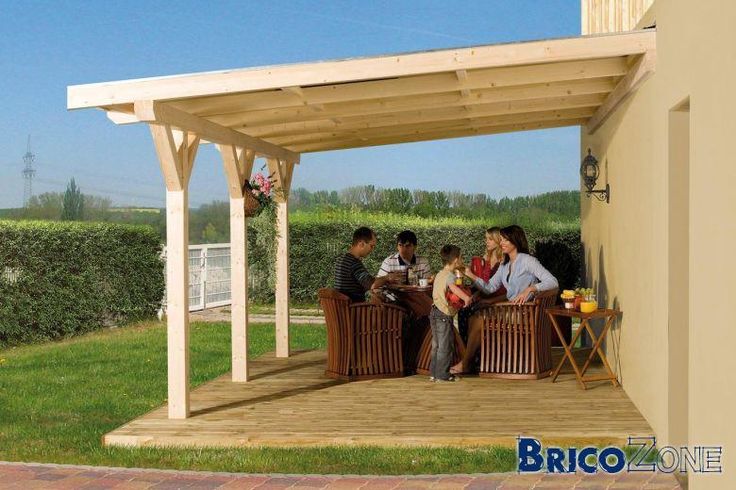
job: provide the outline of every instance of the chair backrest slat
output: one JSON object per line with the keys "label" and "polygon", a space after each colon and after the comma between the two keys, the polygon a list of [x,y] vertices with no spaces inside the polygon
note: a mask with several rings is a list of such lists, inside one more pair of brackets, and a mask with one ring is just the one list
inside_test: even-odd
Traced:
{"label": "chair backrest slat", "polygon": [[556,303],[557,289],[539,293],[531,304],[513,305],[509,303],[499,303],[484,307],[479,313],[483,319],[483,327],[481,333],[481,375],[489,375],[501,377],[536,378],[548,375],[551,368],[551,329],[545,310]]}

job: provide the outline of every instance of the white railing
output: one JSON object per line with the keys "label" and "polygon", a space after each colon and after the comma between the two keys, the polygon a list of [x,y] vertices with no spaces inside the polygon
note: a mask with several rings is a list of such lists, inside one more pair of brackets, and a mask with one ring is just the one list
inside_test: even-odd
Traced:
{"label": "white railing", "polygon": [[231,304],[230,259],[230,244],[205,244],[189,246],[189,311],[203,310],[207,308],[227,305]]}
{"label": "white railing", "polygon": [[[231,305],[231,278],[230,243],[220,243],[218,244],[207,244],[189,245],[189,311],[198,311],[208,308]],[[254,288],[257,282],[263,279],[261,274],[251,268],[248,275],[249,288]],[[163,305],[166,306],[166,293],[164,293]],[[165,249],[162,255],[165,262]],[[166,274],[164,269],[164,278]]]}

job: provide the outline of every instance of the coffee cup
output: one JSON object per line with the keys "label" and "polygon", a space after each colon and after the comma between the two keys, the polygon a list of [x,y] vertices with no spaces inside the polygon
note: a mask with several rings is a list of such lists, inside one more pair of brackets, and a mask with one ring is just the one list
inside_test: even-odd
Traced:
{"label": "coffee cup", "polygon": [[428,279],[424,278],[420,278],[422,279],[419,279],[419,286],[422,287],[427,287],[429,283]]}

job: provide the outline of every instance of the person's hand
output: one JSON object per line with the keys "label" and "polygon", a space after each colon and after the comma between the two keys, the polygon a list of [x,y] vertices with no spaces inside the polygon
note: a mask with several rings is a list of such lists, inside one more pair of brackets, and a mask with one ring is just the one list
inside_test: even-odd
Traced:
{"label": "person's hand", "polygon": [[465,276],[469,278],[473,281],[477,280],[477,276],[471,272],[470,268],[466,268],[463,272]]}
{"label": "person's hand", "polygon": [[533,286],[529,286],[520,293],[515,297],[510,300],[513,304],[519,305],[525,303],[537,289]]}
{"label": "person's hand", "polygon": [[465,307],[467,307],[471,305],[473,301],[474,298],[471,296],[467,298],[469,299],[463,300],[464,302]]}

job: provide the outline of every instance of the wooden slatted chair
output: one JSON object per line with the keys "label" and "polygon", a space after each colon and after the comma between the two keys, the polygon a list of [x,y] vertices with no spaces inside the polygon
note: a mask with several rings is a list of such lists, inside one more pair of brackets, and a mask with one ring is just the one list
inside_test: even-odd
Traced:
{"label": "wooden slatted chair", "polygon": [[551,349],[551,327],[548,317],[545,313],[545,309],[555,305],[558,289],[540,292],[532,302],[517,305],[507,302],[499,303],[485,307],[477,313],[483,316],[483,326],[481,332],[481,353],[480,376],[513,379],[537,379],[549,376],[552,370]]}
{"label": "wooden slatted chair", "polygon": [[324,288],[319,290],[320,303],[325,315],[327,329],[328,351],[327,368],[325,374],[330,377],[349,381],[403,376],[404,368],[402,354],[402,326],[408,314],[403,308],[389,304],[355,303],[351,304],[348,297],[332,288]]}

